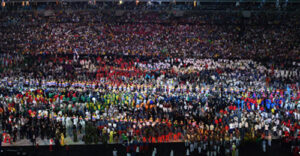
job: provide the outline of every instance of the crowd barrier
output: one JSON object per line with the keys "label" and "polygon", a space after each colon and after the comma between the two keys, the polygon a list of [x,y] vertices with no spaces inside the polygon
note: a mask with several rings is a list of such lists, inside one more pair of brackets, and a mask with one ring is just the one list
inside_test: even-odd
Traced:
{"label": "crowd barrier", "polygon": [[[49,151],[49,146],[20,146],[2,147],[2,151],[1,156],[13,156],[17,155],[28,156],[89,156],[111,156],[114,149],[118,150],[118,156],[126,156],[126,149],[128,146],[121,144],[100,144],[98,145],[75,145],[67,146],[53,147],[53,151]],[[284,145],[278,140],[272,140],[272,147],[267,147],[267,151],[264,153],[262,150],[261,142],[252,142],[242,143],[238,149],[240,156],[256,156],[260,155],[269,156],[267,155],[274,156],[290,156],[294,155],[289,151],[290,149]],[[169,156],[172,149],[174,152],[174,156],[186,156],[186,148],[184,142],[178,143],[152,143],[145,146],[145,150],[140,150],[144,152],[131,154],[137,156],[151,156],[154,148],[158,149],[157,150],[157,156]],[[195,153],[191,153],[191,155],[202,155],[203,154],[198,154],[196,149]]]}

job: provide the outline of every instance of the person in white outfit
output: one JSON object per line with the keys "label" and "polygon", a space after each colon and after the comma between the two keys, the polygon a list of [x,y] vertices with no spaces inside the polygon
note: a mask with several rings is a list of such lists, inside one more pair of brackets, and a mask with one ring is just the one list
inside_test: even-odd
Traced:
{"label": "person in white outfit", "polygon": [[188,147],[186,151],[186,156],[190,156],[190,152]]}
{"label": "person in white outfit", "polygon": [[113,151],[113,156],[117,156],[117,151],[115,147]]}
{"label": "person in white outfit", "polygon": [[174,151],[172,150],[171,149],[170,156],[174,156]]}
{"label": "person in white outfit", "polygon": [[152,153],[152,156],[156,156],[157,150],[155,147]]}

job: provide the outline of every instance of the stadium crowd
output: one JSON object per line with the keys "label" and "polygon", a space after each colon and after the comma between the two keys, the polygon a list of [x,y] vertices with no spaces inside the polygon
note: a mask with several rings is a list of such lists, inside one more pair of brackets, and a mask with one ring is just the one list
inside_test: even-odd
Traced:
{"label": "stadium crowd", "polygon": [[159,142],[176,142],[185,141],[188,147],[187,154],[230,155],[237,155],[239,146],[243,141],[256,140],[261,141],[263,151],[267,151],[267,146],[271,146],[272,139],[281,139],[284,146],[295,153],[299,151],[300,127],[300,109],[299,26],[299,17],[283,15],[273,19],[268,16],[255,16],[241,21],[238,16],[217,14],[211,15],[197,15],[181,18],[177,18],[156,13],[127,13],[122,16],[109,17],[97,12],[59,13],[49,17],[40,16],[35,13],[26,12],[1,16],[0,35],[0,69],[1,73],[0,100],[0,112],[2,124],[3,141],[12,143],[22,139],[29,139],[35,144],[37,138],[52,140],[57,144],[64,145],[66,137],[71,137],[75,143],[80,139],[87,143],[126,143],[135,144],[134,148],[128,148],[128,152],[147,150],[145,144]]}

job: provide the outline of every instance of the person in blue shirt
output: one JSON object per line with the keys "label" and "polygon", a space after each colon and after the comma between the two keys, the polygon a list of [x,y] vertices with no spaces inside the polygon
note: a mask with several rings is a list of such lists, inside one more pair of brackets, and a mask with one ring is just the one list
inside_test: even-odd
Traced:
{"label": "person in blue shirt", "polygon": [[266,103],[266,107],[269,112],[271,105],[270,103],[271,103],[269,98]]}
{"label": "person in blue shirt", "polygon": [[271,103],[271,108],[274,108],[275,107],[275,103]]}
{"label": "person in blue shirt", "polygon": [[241,103],[242,111],[244,108],[244,101],[242,99]]}
{"label": "person in blue shirt", "polygon": [[288,85],[287,84],[286,93],[289,97],[290,93],[290,89]]}

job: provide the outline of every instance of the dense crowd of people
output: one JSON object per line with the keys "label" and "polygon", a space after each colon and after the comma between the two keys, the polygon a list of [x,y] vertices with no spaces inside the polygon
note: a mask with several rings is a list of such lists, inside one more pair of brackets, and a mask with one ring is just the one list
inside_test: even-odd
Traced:
{"label": "dense crowd of people", "polygon": [[[293,15],[282,15],[276,18],[269,16],[258,15],[248,20],[241,20],[231,14],[227,16],[221,14],[192,16],[175,19],[172,17],[164,14],[154,13],[145,14],[139,13],[126,13],[120,17],[105,16],[104,14],[96,12],[86,13],[57,13],[49,18],[38,15],[37,13],[15,14],[8,16],[4,13],[1,34],[1,51],[11,51],[20,54],[64,54],[68,53],[89,54],[102,54],[104,55],[113,54],[158,56],[162,55],[185,56],[207,58],[267,58],[276,59],[276,57],[282,58],[299,59],[299,31],[297,26],[299,26],[299,16]],[[266,20],[271,17],[271,20]]]}
{"label": "dense crowd of people", "polygon": [[[22,139],[29,139],[35,144],[37,138],[44,140],[53,140],[55,144],[65,145],[65,137],[71,137],[75,143],[81,140],[88,144],[93,143],[134,143],[142,147],[142,143],[185,142],[188,146],[187,155],[198,153],[213,155],[237,155],[239,146],[243,141],[260,140],[262,144],[262,150],[266,151],[267,145],[271,146],[272,139],[280,139],[291,152],[299,152],[300,126],[300,67],[299,57],[300,45],[299,16],[288,15],[272,16],[254,16],[249,19],[243,19],[238,15],[215,14],[211,15],[191,15],[180,18],[156,13],[126,13],[121,16],[106,16],[102,13],[90,11],[82,12],[72,13],[56,13],[52,16],[43,17],[31,12],[1,15],[0,62],[0,114],[2,123],[3,141],[11,144]],[[136,145],[134,149],[128,147],[128,152],[137,151]]]}

